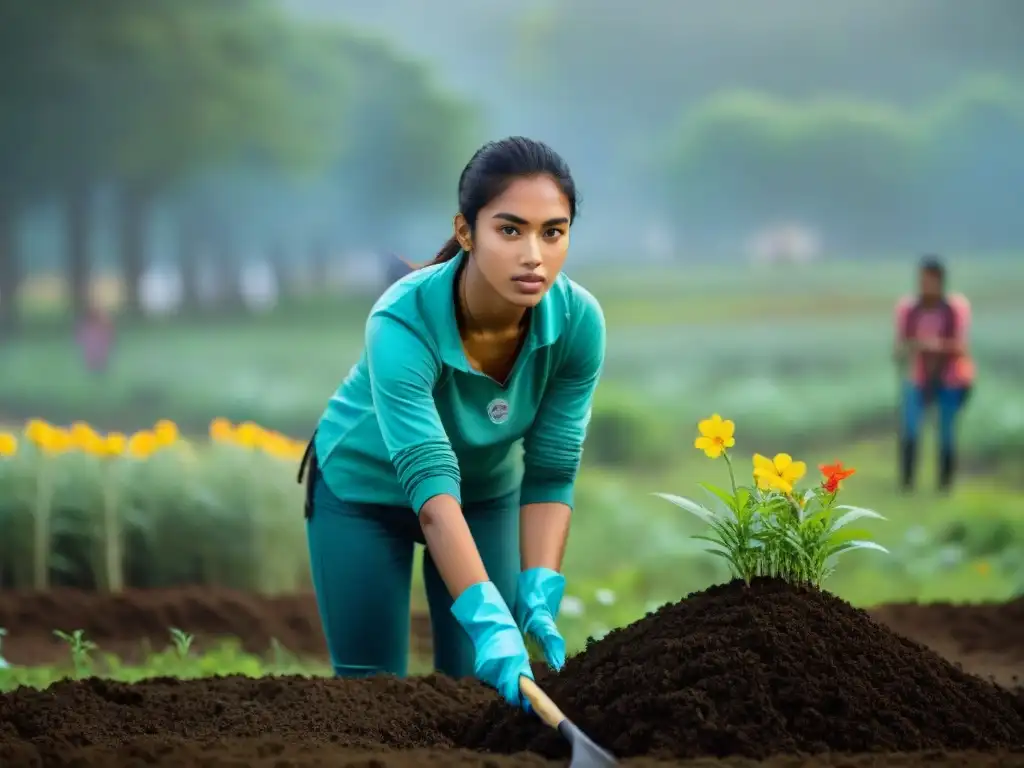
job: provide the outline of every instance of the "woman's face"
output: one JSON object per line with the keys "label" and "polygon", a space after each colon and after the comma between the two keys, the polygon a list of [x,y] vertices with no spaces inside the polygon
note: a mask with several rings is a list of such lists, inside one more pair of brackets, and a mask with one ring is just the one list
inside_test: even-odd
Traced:
{"label": "woman's face", "polygon": [[476,267],[498,296],[516,306],[530,308],[539,303],[563,267],[569,245],[570,213],[569,201],[556,182],[550,176],[534,176],[514,180],[504,192],[478,213],[475,231],[471,234],[463,216],[456,217],[456,233],[464,249],[471,251]]}
{"label": "woman's face", "polygon": [[942,278],[932,270],[921,270],[919,278],[919,289],[921,297],[926,301],[931,302],[939,301],[942,297],[943,291]]}

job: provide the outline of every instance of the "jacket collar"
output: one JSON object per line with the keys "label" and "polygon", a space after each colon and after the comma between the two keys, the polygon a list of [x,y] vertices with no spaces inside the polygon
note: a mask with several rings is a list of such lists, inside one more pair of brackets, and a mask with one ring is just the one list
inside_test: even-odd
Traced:
{"label": "jacket collar", "polygon": [[[427,305],[434,311],[442,312],[442,320],[439,327],[439,343],[441,359],[446,366],[466,372],[474,372],[466,358],[458,328],[456,316],[455,291],[460,270],[468,256],[461,251],[456,257],[438,266],[437,271],[429,280]],[[519,355],[528,355],[534,351],[554,343],[559,337],[564,326],[561,310],[554,305],[560,303],[551,294],[557,286],[551,285],[539,304],[530,311],[529,326],[526,340]]]}

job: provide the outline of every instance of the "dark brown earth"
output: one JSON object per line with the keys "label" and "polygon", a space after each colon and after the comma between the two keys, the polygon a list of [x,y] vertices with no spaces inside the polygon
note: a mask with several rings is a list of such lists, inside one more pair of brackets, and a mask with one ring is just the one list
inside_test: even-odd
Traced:
{"label": "dark brown earth", "polygon": [[[569,661],[560,675],[552,677],[546,688],[570,718],[600,738],[617,756],[654,755],[675,758],[741,755],[759,759],[781,753],[837,751],[856,752],[1024,747],[1024,694],[1016,694],[964,672],[935,653],[876,624],[869,616],[830,594],[761,579],[748,587],[739,582],[712,587],[614,632]],[[551,757],[566,756],[565,741],[529,717],[515,716],[507,707],[492,706],[463,742],[467,746],[505,752],[523,748]]]}
{"label": "dark brown earth", "polygon": [[[248,652],[265,654],[274,639],[289,651],[303,657],[326,657],[327,652],[313,593],[268,597],[221,588],[198,587],[171,589],[129,590],[117,595],[70,589],[57,589],[41,592],[30,590],[0,590],[0,627],[8,630],[2,646],[3,655],[9,662],[23,665],[46,664],[67,660],[67,645],[53,634],[54,629],[70,633],[80,629],[104,651],[115,653],[130,661],[145,655],[149,649],[163,649],[170,641],[169,629],[177,628],[196,636],[195,649],[224,638],[237,639]],[[430,651],[429,619],[425,616],[413,616],[414,652]]]}
{"label": "dark brown earth", "polygon": [[[915,628],[933,633],[932,647],[967,648],[972,658],[997,657],[1006,677],[1024,667],[1021,606],[951,607],[887,606],[868,615],[825,593],[769,582],[725,585],[692,595],[592,644],[558,675],[538,673],[538,681],[595,739],[632,765],[653,765],[658,756],[675,765],[720,766],[1024,766],[1024,694],[970,674],[909,637]],[[58,683],[45,692],[24,689],[0,696],[0,766],[11,766],[153,766],[266,767],[442,765],[509,766],[565,764],[568,752],[556,736],[527,715],[512,712],[481,684],[433,676],[414,679],[337,680],[221,678],[189,682],[165,678],[132,685],[95,680]],[[152,632],[152,642],[166,643],[168,625],[207,636],[236,633],[255,651],[275,637],[293,650],[316,652],[316,611],[298,610],[301,600],[262,603],[256,598],[197,593],[145,620],[142,604],[159,596],[130,595],[119,610],[106,610],[100,596],[73,615],[65,594],[39,611],[42,598],[0,594],[0,625],[27,636],[33,620],[40,639],[54,628],[81,629],[103,647],[130,628]],[[118,630],[116,617],[130,616]]]}
{"label": "dark brown earth", "polygon": [[[162,649],[169,641],[168,629],[174,626],[197,636],[196,648],[222,637],[238,639],[249,652],[264,653],[274,638],[290,651],[303,656],[327,657],[314,596],[310,593],[269,598],[221,588],[183,588],[162,590],[133,590],[114,596],[69,589],[40,592],[25,590],[0,590],[0,626],[9,632],[2,645],[4,656],[14,664],[40,664],[66,660],[67,646],[53,635],[54,628],[70,632],[79,628],[103,649],[131,658],[144,652],[144,645]],[[967,671],[1011,684],[1013,675],[1024,668],[1024,597],[1008,603],[969,605],[941,604],[889,604],[867,610],[873,619],[963,665]],[[429,654],[431,643],[429,617],[414,612],[411,623],[414,652]]]}

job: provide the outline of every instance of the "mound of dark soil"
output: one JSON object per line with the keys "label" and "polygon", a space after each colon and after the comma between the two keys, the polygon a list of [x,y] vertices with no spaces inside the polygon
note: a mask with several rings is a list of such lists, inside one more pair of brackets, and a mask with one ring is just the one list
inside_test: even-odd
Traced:
{"label": "mound of dark soil", "polygon": [[[739,755],[760,759],[773,754],[805,752],[890,752],[923,750],[1024,749],[1024,697],[966,673],[931,651],[875,623],[868,614],[827,593],[764,578],[746,586],[741,580],[696,593],[594,643],[567,663],[559,675],[545,675],[540,682],[565,713],[602,745],[618,756],[650,755],[670,758]],[[529,750],[551,757],[566,757],[569,752],[564,740],[532,718],[495,703],[470,730],[459,746],[502,752]]]}

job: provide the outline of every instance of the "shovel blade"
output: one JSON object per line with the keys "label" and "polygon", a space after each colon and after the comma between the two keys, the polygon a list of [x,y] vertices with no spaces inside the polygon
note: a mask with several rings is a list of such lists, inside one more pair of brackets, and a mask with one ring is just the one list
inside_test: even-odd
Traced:
{"label": "shovel blade", "polygon": [[608,752],[597,745],[570,720],[566,719],[558,725],[558,730],[571,746],[571,757],[569,768],[603,768],[617,765],[615,758]]}

